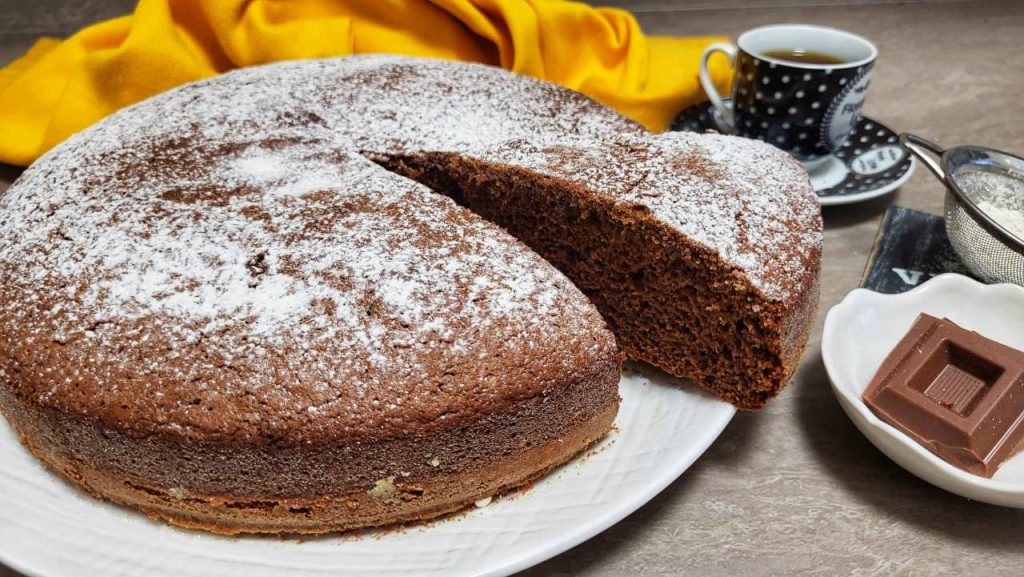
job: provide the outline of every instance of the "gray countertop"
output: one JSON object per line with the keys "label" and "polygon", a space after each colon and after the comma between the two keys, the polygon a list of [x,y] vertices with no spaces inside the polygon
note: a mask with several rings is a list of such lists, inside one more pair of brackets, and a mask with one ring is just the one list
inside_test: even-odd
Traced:
{"label": "gray countertop", "polygon": [[[832,396],[819,354],[823,314],[858,284],[884,207],[892,203],[940,214],[943,189],[925,170],[921,169],[897,194],[858,205],[825,209],[825,245],[820,309],[811,340],[795,379],[781,396],[758,414],[739,414],[707,453],[675,483],[633,515],[591,540],[522,574],[527,576],[572,575],[619,577],[623,575],[900,574],[1017,574],[1024,569],[1024,512],[985,505],[943,492],[910,475],[882,455],[853,427]],[[793,21],[817,23],[849,29],[873,39],[881,49],[865,112],[897,130],[913,131],[945,144],[971,143],[1024,152],[1024,3],[1011,0],[912,3],[868,2],[855,7],[847,2],[774,1],[722,1],[730,9],[707,9],[715,3],[660,0],[617,0],[616,4],[633,8],[646,32],[658,34],[735,34],[758,24]],[[66,34],[86,22],[125,12],[131,5],[126,0],[66,2],[49,0],[27,3],[0,0],[0,64],[18,56],[38,34]],[[18,170],[0,165],[0,191],[17,176]],[[12,577],[16,574],[0,566],[0,577]]]}

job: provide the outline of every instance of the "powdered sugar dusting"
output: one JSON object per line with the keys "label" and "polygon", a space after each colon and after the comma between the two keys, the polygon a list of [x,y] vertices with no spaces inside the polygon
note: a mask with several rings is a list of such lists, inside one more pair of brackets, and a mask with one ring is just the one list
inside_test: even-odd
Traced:
{"label": "powdered sugar dusting", "polygon": [[739,268],[771,299],[785,299],[801,288],[792,282],[812,266],[821,242],[820,212],[804,168],[786,154],[764,143],[730,136],[674,132],[655,136],[623,137],[611,143],[598,144],[570,139],[505,142],[487,151],[471,153],[476,158],[527,168],[574,182],[626,206],[646,207],[662,222],[715,251],[724,260]]}
{"label": "powdered sugar dusting", "polygon": [[[346,335],[371,350],[383,347],[381,318],[456,339],[448,324],[462,316],[480,324],[523,317],[544,317],[564,294],[566,284],[537,258],[514,248],[515,243],[496,229],[470,218],[439,218],[458,210],[448,201],[415,184],[385,172],[353,153],[323,153],[324,142],[278,144],[269,149],[258,141],[217,157],[199,145],[172,158],[194,168],[209,153],[208,167],[174,181],[145,173],[119,178],[106,174],[102,183],[71,203],[69,198],[85,192],[85,178],[50,172],[44,178],[60,178],[66,184],[48,197],[20,193],[36,189],[39,171],[30,174],[6,200],[19,215],[22,202],[45,203],[58,208],[43,220],[14,223],[33,230],[34,236],[18,238],[8,226],[0,259],[29,269],[33,280],[58,277],[77,306],[99,320],[165,315],[197,322],[200,332],[211,333],[245,319],[248,334],[277,342],[296,335],[281,328],[290,323],[333,339]],[[123,166],[132,157],[147,158],[145,149],[106,158],[111,167]],[[375,299],[377,315],[368,322],[358,313],[365,298]],[[452,293],[463,289],[469,298],[463,307],[450,307]],[[188,198],[168,191],[205,191],[209,198]],[[61,236],[62,243],[38,242]]]}
{"label": "powdered sugar dusting", "polygon": [[956,182],[977,204],[979,208],[1016,237],[1024,240],[1024,178],[998,173],[980,170],[966,170],[955,175]]}
{"label": "powdered sugar dusting", "polygon": [[990,216],[1010,232],[1018,238],[1024,239],[1024,211],[1008,209],[994,203],[983,201],[978,205],[981,210]]}
{"label": "powdered sugar dusting", "polygon": [[[136,421],[168,430],[201,429],[229,434],[244,422],[291,434],[300,415],[308,432],[341,417],[354,430],[365,430],[391,421],[434,423],[450,410],[433,400],[454,372],[460,375],[463,400],[500,398],[524,387],[541,387],[585,359],[615,355],[614,343],[593,307],[565,277],[505,233],[418,184],[385,171],[356,152],[341,120],[347,110],[321,107],[315,90],[295,92],[309,78],[339,77],[388,63],[387,59],[282,64],[279,78],[250,70],[174,91],[118,113],[49,152],[0,198],[0,270],[6,280],[0,288],[0,350],[22,350],[25,375],[34,371],[40,399],[65,402],[87,392],[138,414]],[[531,379],[504,381],[494,374],[532,355],[543,355]],[[207,413],[202,407],[223,398],[227,412]],[[169,393],[181,403],[148,403]]]}
{"label": "powdered sugar dusting", "polygon": [[[462,399],[475,398],[481,406],[520,387],[540,386],[616,351],[594,308],[562,275],[505,233],[419,185],[390,173],[361,157],[360,151],[442,150],[485,156],[502,142],[563,143],[581,155],[610,153],[622,162],[578,162],[576,177],[619,199],[647,205],[666,222],[716,250],[746,272],[771,296],[785,296],[785,278],[816,239],[791,236],[788,219],[810,219],[806,207],[780,208],[786,186],[802,190],[792,165],[758,147],[694,136],[649,137],[635,124],[573,92],[484,66],[382,56],[282,63],[234,72],[174,90],[124,110],[73,137],[36,162],[0,200],[0,352],[16,351],[25,382],[39,383],[39,398],[63,402],[91,393],[158,429],[218,431],[228,436],[257,422],[271,433],[296,431],[295,418],[314,430],[337,417],[354,431],[390,424],[433,423],[450,417],[451,409],[434,400],[458,373]],[[726,176],[716,185],[679,177],[673,163],[691,146]],[[532,357],[529,378],[519,380],[500,374],[508,364]],[[227,414],[206,413],[202,404],[219,400]],[[510,158],[526,167],[544,164],[527,155]],[[139,402],[172,394],[177,403]]]}

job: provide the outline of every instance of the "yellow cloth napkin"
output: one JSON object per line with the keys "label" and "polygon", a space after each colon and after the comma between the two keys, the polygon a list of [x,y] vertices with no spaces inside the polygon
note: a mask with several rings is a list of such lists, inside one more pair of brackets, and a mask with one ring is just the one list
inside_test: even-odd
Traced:
{"label": "yellow cloth napkin", "polygon": [[[26,165],[67,137],[120,108],[176,86],[234,68],[281,60],[382,52],[484,62],[535,77],[543,78],[582,92],[657,131],[666,128],[678,111],[703,99],[697,78],[697,64],[703,47],[719,38],[646,37],[628,12],[560,0],[141,0],[134,14],[86,27],[63,42],[43,37],[24,56],[0,71],[0,162]],[[717,61],[711,72],[721,84],[727,84],[726,63]]]}

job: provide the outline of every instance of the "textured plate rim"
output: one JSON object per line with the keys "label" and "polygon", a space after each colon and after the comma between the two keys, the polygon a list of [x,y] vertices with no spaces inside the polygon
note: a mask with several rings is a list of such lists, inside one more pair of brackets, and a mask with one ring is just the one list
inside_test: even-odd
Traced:
{"label": "textured plate rim", "polygon": [[[933,293],[965,294],[977,298],[977,302],[988,302],[982,295],[1000,294],[1009,299],[1019,301],[1024,307],[1024,287],[1007,283],[987,285],[960,274],[946,273],[934,277],[909,291],[895,294],[885,294],[862,288],[854,289],[828,311],[825,318],[822,340],[822,357],[831,388],[850,419],[872,444],[896,463],[916,476],[944,490],[969,498],[997,505],[1024,508],[1024,482],[1006,482],[982,477],[964,472],[933,454],[892,426],[878,418],[851,389],[854,385],[847,382],[840,368],[844,361],[836,348],[838,325],[848,320],[858,309],[891,306],[902,306],[919,311]],[[903,464],[903,458],[895,458],[874,439],[874,433],[898,442],[918,459],[924,461],[940,474],[946,483],[941,484],[920,475]],[[978,489],[982,493],[968,495],[954,487],[959,483]]]}
{"label": "textured plate rim", "polygon": [[476,577],[506,577],[527,569],[546,561],[592,538],[613,526],[642,507],[659,494],[693,465],[696,461],[717,439],[736,413],[735,407],[729,405],[716,420],[713,428],[700,444],[696,444],[686,459],[679,460],[675,467],[665,469],[663,475],[649,484],[632,499],[622,499],[619,507],[591,520],[589,524],[568,538],[549,547],[505,564],[483,573],[479,573]]}

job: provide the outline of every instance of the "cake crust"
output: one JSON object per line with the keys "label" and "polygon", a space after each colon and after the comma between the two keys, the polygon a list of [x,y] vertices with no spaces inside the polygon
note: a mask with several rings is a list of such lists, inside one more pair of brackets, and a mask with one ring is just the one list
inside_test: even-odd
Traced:
{"label": "cake crust", "polygon": [[[174,91],[114,115],[56,148],[27,170],[0,200],[0,276],[0,409],[35,453],[53,468],[98,495],[180,522],[219,531],[326,531],[429,517],[521,483],[568,459],[609,429],[618,405],[619,351],[597,310],[563,275],[502,230],[419,184],[389,173],[357,153],[336,126],[346,103],[339,95],[334,118],[285,89],[273,74],[247,71]],[[306,76],[333,70],[332,79],[374,75],[390,59],[285,64]],[[393,477],[404,498],[374,494],[375,486]],[[461,84],[503,72],[470,66]],[[576,99],[563,96],[550,104],[562,109]],[[417,67],[397,58],[392,65],[404,70]]]}
{"label": "cake crust", "polygon": [[[90,492],[178,524],[221,532],[321,532],[429,518],[521,484],[570,458],[608,430],[616,413],[622,356],[604,319],[619,333],[624,352],[688,378],[743,408],[758,408],[784,385],[799,359],[816,303],[821,225],[805,182],[772,187],[756,180],[795,175],[794,163],[776,156],[728,161],[740,144],[715,146],[708,166],[693,165],[693,153],[715,137],[657,137],[580,94],[486,66],[384,56],[290,62],[240,70],[174,90],[119,112],[56,147],[25,172],[0,200],[0,396],[0,409],[40,460]],[[518,205],[550,202],[574,230],[622,250],[645,253],[650,271],[671,273],[641,281],[615,266],[587,267],[602,254],[591,241],[591,257],[547,245],[556,235],[533,234]],[[729,305],[696,315],[709,329],[689,349],[680,315],[692,309],[671,304],[681,286]],[[765,354],[744,365],[722,353],[748,319]],[[755,191],[733,187],[760,186],[796,208],[759,219]],[[635,294],[650,294],[660,315],[636,314],[646,299],[609,298],[632,281]],[[677,174],[704,180],[715,194],[701,198]],[[721,377],[730,360],[739,374],[765,373],[746,382]],[[534,187],[533,194],[507,195],[508,211],[497,211],[502,191]],[[643,337],[655,333],[674,335],[669,341]],[[723,178],[726,168],[745,174]]]}
{"label": "cake crust", "polygon": [[[285,447],[236,449],[191,445],[184,452],[179,442],[140,440],[97,427],[93,422],[27,403],[0,390],[0,409],[18,432],[27,448],[53,470],[93,496],[138,509],[148,515],[179,526],[226,534],[253,533],[322,533],[429,519],[470,506],[475,502],[524,485],[565,462],[608,433],[619,407],[615,399],[566,419],[563,412],[575,409],[562,399],[531,400],[516,407],[516,416],[493,416],[487,421],[438,439],[424,438],[396,440],[367,447],[317,445],[290,450]],[[581,381],[588,393],[610,379],[618,380],[619,366],[612,362],[589,381]],[[371,462],[374,466],[353,466],[353,462]],[[502,442],[511,435],[517,442]],[[391,462],[403,465],[389,468]]]}

